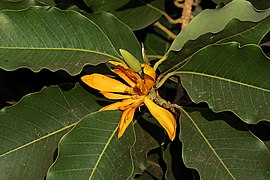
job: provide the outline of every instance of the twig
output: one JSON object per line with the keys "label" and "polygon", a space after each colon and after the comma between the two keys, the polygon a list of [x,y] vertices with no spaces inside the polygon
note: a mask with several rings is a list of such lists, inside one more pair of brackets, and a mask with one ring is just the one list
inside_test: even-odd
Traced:
{"label": "twig", "polygon": [[181,18],[182,18],[182,23],[181,28],[184,29],[188,24],[192,18],[192,5],[194,4],[194,0],[185,0],[184,4]]}
{"label": "twig", "polygon": [[181,18],[175,19],[174,19],[167,14],[168,13],[162,12],[162,15],[167,19],[169,23],[174,24],[178,24],[182,22],[182,19]]}
{"label": "twig", "polygon": [[[199,4],[199,0],[175,0],[174,3],[175,6],[179,8],[180,8],[184,9],[182,10],[181,23],[182,21],[181,29],[184,29],[188,24],[193,17],[192,14],[192,6],[197,6]],[[181,2],[185,1],[184,2],[184,3]]]}
{"label": "twig", "polygon": [[155,25],[153,26],[157,27],[163,31],[170,37],[173,39],[177,38],[176,37],[176,35],[167,28],[160,23],[161,22],[157,22],[153,24]]}

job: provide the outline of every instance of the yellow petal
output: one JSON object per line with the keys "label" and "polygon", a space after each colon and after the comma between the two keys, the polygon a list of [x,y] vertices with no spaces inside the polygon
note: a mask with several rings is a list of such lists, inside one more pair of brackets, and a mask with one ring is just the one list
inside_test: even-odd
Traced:
{"label": "yellow petal", "polygon": [[133,88],[129,87],[121,82],[116,80],[100,74],[94,73],[95,74],[87,75],[81,77],[82,81],[91,87],[100,91],[111,92],[129,93],[131,93],[133,92]]}
{"label": "yellow petal", "polygon": [[106,98],[111,99],[130,99],[133,97],[131,95],[119,94],[107,92],[101,92]]}
{"label": "yellow petal", "polygon": [[143,64],[143,69],[144,75],[148,75],[149,76],[155,81],[156,77],[156,74],[153,68],[148,64]]}
{"label": "yellow petal", "polygon": [[135,109],[140,106],[143,102],[144,100],[144,96],[138,96],[132,104],[125,106],[119,107],[120,110],[124,110],[132,108],[136,108]]}
{"label": "yellow petal", "polygon": [[119,76],[132,87],[134,87],[135,86],[135,82],[134,82],[122,71],[118,69],[113,69],[112,71]]}
{"label": "yellow petal", "polygon": [[150,65],[146,64],[143,65],[144,79],[145,83],[148,89],[149,90],[155,83],[156,78],[156,74],[154,70]]}
{"label": "yellow petal", "polygon": [[133,99],[126,99],[120,102],[117,102],[106,106],[100,109],[99,111],[112,110],[117,110],[124,107],[129,105],[135,102],[137,100]]}
{"label": "yellow petal", "polygon": [[115,66],[119,65],[120,66],[125,67],[123,68],[127,68],[129,67],[125,64],[120,62],[114,61],[108,61],[109,63]]}
{"label": "yellow petal", "polygon": [[126,65],[122,63],[114,61],[109,61],[109,63],[113,64],[115,68],[116,69],[117,69],[121,71],[132,81],[136,83],[138,79],[141,79],[139,75]]}
{"label": "yellow petal", "polygon": [[123,111],[118,127],[118,138],[120,138],[124,133],[127,128],[132,121],[133,119],[136,108],[128,108],[130,109],[125,109],[127,110]]}
{"label": "yellow petal", "polygon": [[144,100],[145,105],[146,105],[150,112],[157,120],[166,131],[168,135],[171,140],[174,140],[176,133],[176,121],[174,117],[170,112],[154,103],[150,98],[146,96]]}

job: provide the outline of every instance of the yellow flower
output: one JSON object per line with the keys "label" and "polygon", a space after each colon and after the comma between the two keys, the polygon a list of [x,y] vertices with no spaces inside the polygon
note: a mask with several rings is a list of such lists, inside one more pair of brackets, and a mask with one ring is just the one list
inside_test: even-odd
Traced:
{"label": "yellow flower", "polygon": [[118,139],[122,136],[126,129],[132,121],[134,116],[135,111],[140,105],[144,103],[146,105],[150,112],[157,120],[166,131],[170,139],[174,140],[176,133],[176,121],[173,115],[167,110],[161,107],[156,104],[147,96],[150,90],[153,86],[155,84],[156,76],[155,72],[151,66],[147,64],[142,64],[143,72],[143,79],[136,73],[126,65],[120,62],[110,61],[110,63],[114,65],[114,69],[112,71],[123,79],[129,86],[126,85],[121,82],[106,76],[99,74],[95,73],[90,75],[86,75],[81,78],[83,82],[91,87],[100,91],[106,98],[111,99],[122,99],[122,101],[111,104],[100,109],[100,111],[109,110],[121,110],[123,111],[118,127]]}

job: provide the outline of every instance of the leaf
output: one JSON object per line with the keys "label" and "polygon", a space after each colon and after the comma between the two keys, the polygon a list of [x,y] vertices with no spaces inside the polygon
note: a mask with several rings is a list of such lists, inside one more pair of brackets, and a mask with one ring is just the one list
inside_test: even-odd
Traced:
{"label": "leaf", "polygon": [[121,113],[116,111],[104,111],[90,114],[80,121],[75,127],[75,128],[62,138],[59,145],[59,154],[57,160],[50,169],[47,175],[47,180],[60,179],[127,179],[132,174],[133,166],[130,153],[130,149],[134,142],[134,133],[131,126],[128,128],[123,137],[119,139],[117,137],[118,124]]}
{"label": "leaf", "polygon": [[[248,131],[242,126],[237,124],[235,119],[224,114],[215,114],[208,110],[194,110],[192,113],[182,109],[180,120],[180,138],[183,144],[183,160],[188,167],[198,169],[201,179],[221,179],[256,179],[260,176],[260,179],[270,179],[270,154],[263,142]],[[227,123],[234,123],[234,128]]]}
{"label": "leaf", "polygon": [[[146,36],[145,34],[144,46],[148,55],[150,54],[153,55],[162,55],[166,54],[167,51],[170,46],[170,37],[163,31],[158,28],[153,26],[152,28],[148,30]],[[164,26],[168,27],[172,27],[172,25],[164,18],[160,18],[159,20]]]}
{"label": "leaf", "polygon": [[44,5],[51,6],[55,6],[55,0],[35,0],[38,5]]}
{"label": "leaf", "polygon": [[122,21],[131,27],[131,29],[135,31],[136,30],[142,29],[148,26],[160,18],[164,12],[164,1],[162,0],[130,0],[129,3],[124,6],[116,11],[111,12]]}
{"label": "leaf", "polygon": [[[253,7],[248,1],[238,0],[240,1],[233,1],[223,8],[214,10],[206,10],[196,16],[184,30],[180,32],[167,53],[168,58],[160,67],[161,73],[166,73],[175,69],[183,64],[183,61],[187,61],[189,57],[202,48],[210,44],[217,44],[234,41],[241,43],[242,45],[247,44],[259,44],[263,37],[269,32],[270,20],[270,9],[263,11],[256,12]],[[204,26],[200,26],[203,22]]]}
{"label": "leaf", "polygon": [[17,10],[21,9],[25,9],[32,5],[35,5],[35,0],[26,0],[16,1],[12,2],[14,1],[5,0],[1,0],[0,5],[0,10],[9,9]]}
{"label": "leaf", "polygon": [[[166,180],[185,179],[199,179],[197,174],[197,171],[187,168],[183,161],[182,157],[182,153],[181,148],[182,150],[182,144],[180,140],[176,138],[176,139],[167,146],[162,155],[167,167],[166,169],[165,176]],[[178,132],[177,135],[178,137]]]}
{"label": "leaf", "polygon": [[163,171],[161,166],[160,163],[160,158],[159,153],[152,153],[147,155],[149,156],[147,157],[148,161],[148,167],[146,171],[140,176],[140,180],[147,180],[154,179],[152,180],[162,179],[163,175]]}
{"label": "leaf", "polygon": [[102,30],[110,40],[114,46],[117,51],[124,48],[124,49],[128,51],[132,54],[143,63],[143,60],[141,52],[141,47],[138,41],[130,28],[125,24],[118,19],[113,15],[111,13],[103,12],[99,12],[101,13],[89,14],[85,15],[102,29]]}
{"label": "leaf", "polygon": [[183,87],[186,89],[191,99],[196,103],[203,102],[207,102],[212,110],[216,112],[225,111],[232,111],[245,122],[254,124],[262,120],[269,120],[270,110],[269,106],[270,102],[270,76],[269,72],[270,62],[268,58],[263,53],[260,47],[256,45],[246,45],[240,48],[238,43],[229,43],[221,45],[212,45],[208,46],[197,53],[190,59],[191,60],[175,73],[180,76]]}
{"label": "leaf", "polygon": [[85,3],[95,12],[108,11],[112,11],[117,9],[123,6],[128,3],[128,0],[105,0],[101,1],[91,0],[84,0]]}
{"label": "leaf", "polygon": [[196,39],[202,35],[208,33],[217,33],[223,30],[228,23],[233,19],[237,19],[241,21],[258,22],[262,20],[270,15],[270,9],[263,11],[258,12],[254,10],[252,4],[245,0],[236,0],[238,1],[233,1],[224,7],[220,9],[214,10],[208,9],[210,10],[205,10],[195,17],[183,31],[181,31],[171,46],[169,51],[179,51],[184,45],[187,41]]}
{"label": "leaf", "polygon": [[87,64],[95,65],[106,61],[109,59],[113,59],[120,60],[119,56],[108,37],[104,34],[98,26],[88,19],[75,11],[61,11],[56,8],[40,7],[32,7],[28,9],[20,11],[5,11],[0,12],[0,45],[0,54],[1,58],[0,60],[1,68],[8,70],[13,70],[22,67],[28,67],[34,71],[38,71],[42,68],[47,68],[53,71],[63,69],[72,74],[76,74],[80,72],[83,66]]}
{"label": "leaf", "polygon": [[136,136],[136,140],[134,145],[131,150],[134,167],[133,175],[132,177],[133,179],[136,174],[141,174],[148,169],[149,163],[148,165],[147,155],[149,151],[156,148],[160,146],[165,137],[164,131],[160,126],[156,124],[156,119],[152,118],[154,117],[148,113],[144,113],[142,117],[141,117],[135,122],[134,127],[135,132]]}
{"label": "leaf", "polygon": [[270,8],[270,1],[268,0],[259,0],[261,1],[253,0],[247,0],[251,2],[256,9],[261,9],[259,10]]}
{"label": "leaf", "polygon": [[75,88],[69,91],[65,92],[56,87],[45,88],[40,92],[27,95],[16,105],[12,107],[2,109],[0,112],[0,140],[1,144],[0,153],[0,164],[1,168],[0,175],[1,179],[18,179],[22,178],[30,180],[43,179],[45,176],[50,165],[52,164],[54,155],[58,142],[63,135],[81,119],[86,115],[97,110],[101,107],[95,101],[99,99],[92,95],[79,86],[76,86]]}

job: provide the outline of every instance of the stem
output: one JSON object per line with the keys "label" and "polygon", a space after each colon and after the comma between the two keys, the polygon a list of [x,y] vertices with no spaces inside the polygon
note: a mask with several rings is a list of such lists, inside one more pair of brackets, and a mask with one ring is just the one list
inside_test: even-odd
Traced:
{"label": "stem", "polygon": [[177,24],[182,22],[182,19],[181,18],[175,19],[171,18],[167,13],[163,12],[162,11],[162,15],[167,19],[169,23],[173,24]]}
{"label": "stem", "polygon": [[187,26],[190,21],[192,17],[192,7],[194,3],[194,0],[185,0],[184,5],[183,3],[183,7],[182,16],[181,17],[183,21],[182,20],[182,24],[181,28],[183,29]]}
{"label": "stem", "polygon": [[176,37],[177,36],[166,27],[161,24],[160,22],[157,22],[153,24],[155,25],[153,26],[157,27],[166,33],[170,38],[175,39]]}
{"label": "stem", "polygon": [[164,56],[160,55],[147,55],[148,58],[153,59],[160,59]]}
{"label": "stem", "polygon": [[154,68],[153,66],[154,71],[156,71],[159,65],[167,59],[167,57],[165,54],[160,60],[155,63]]}
{"label": "stem", "polygon": [[157,89],[161,87],[165,82],[168,78],[174,75],[174,72],[172,72],[167,74],[159,81],[157,81],[157,83],[156,87]]}
{"label": "stem", "polygon": [[175,0],[174,3],[175,6],[179,8],[183,8],[184,6],[182,2],[185,0]]}
{"label": "stem", "polygon": [[181,111],[185,111],[182,107],[176,104],[171,104],[171,106],[180,110]]}

